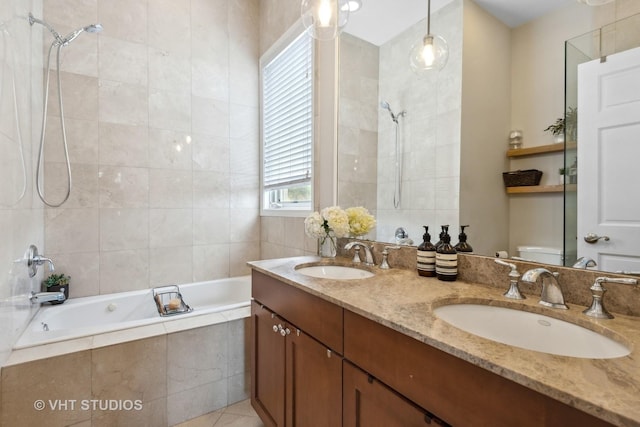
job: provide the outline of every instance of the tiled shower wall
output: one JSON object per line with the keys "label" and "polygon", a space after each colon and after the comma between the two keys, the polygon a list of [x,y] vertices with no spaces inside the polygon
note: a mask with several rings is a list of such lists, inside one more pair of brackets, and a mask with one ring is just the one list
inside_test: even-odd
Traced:
{"label": "tiled shower wall", "polygon": [[[98,21],[105,28],[100,34],[82,34],[64,49],[61,66],[65,115],[74,186],[69,201],[59,208],[46,208],[44,218],[44,248],[60,271],[72,275],[71,294],[76,297],[247,274],[245,262],[260,256],[260,229],[258,211],[258,114],[259,1],[255,0],[48,0],[44,6],[44,17],[62,34]],[[48,116],[45,187],[48,200],[60,202],[67,188],[56,94],[51,86]],[[45,33],[46,45],[52,37]]]}

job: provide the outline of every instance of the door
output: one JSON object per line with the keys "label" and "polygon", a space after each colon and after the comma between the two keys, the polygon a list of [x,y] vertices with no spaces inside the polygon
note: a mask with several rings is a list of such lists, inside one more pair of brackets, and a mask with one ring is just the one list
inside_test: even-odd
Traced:
{"label": "door", "polygon": [[335,427],[341,425],[342,415],[342,357],[329,349],[302,331],[289,326],[286,332],[286,413],[287,427]]}
{"label": "door", "polygon": [[[638,186],[640,179],[638,164],[640,157],[640,47],[609,56],[601,64],[600,59],[582,64],[578,68],[578,209],[578,256],[591,257],[597,262],[599,270],[614,271],[640,271],[640,200]],[[593,243],[586,243],[584,237],[589,234],[604,237]]]}
{"label": "door", "polygon": [[285,339],[280,332],[285,327],[284,321],[267,309],[254,301],[251,306],[253,352],[251,360],[252,381],[251,390],[251,404],[267,427],[285,427]]}

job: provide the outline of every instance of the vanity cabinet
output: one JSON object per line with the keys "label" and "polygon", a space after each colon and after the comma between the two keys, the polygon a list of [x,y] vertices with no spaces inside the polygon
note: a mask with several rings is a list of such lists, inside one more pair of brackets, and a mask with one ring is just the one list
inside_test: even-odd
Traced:
{"label": "vanity cabinet", "polygon": [[409,400],[453,426],[489,426],[494,427],[563,426],[610,426],[610,424],[479,367],[349,311],[344,312],[344,357]]}
{"label": "vanity cabinet", "polygon": [[555,426],[611,426],[608,423],[473,364],[272,277],[254,270],[252,289],[252,376],[251,397],[252,405],[266,426],[333,427],[372,426],[399,427],[435,424],[458,426],[524,427]]}
{"label": "vanity cabinet", "polygon": [[427,424],[447,425],[429,413],[408,400],[372,376],[345,360],[343,371],[343,426],[354,426],[417,427],[423,427]]}
{"label": "vanity cabinet", "polygon": [[[276,427],[303,426],[334,427],[342,424],[342,355],[342,309],[334,305],[260,273],[253,272],[253,300],[251,309],[253,350],[251,366],[252,372],[251,401],[256,411],[266,425]],[[302,329],[302,323],[309,329]],[[318,335],[327,341],[319,340]]]}

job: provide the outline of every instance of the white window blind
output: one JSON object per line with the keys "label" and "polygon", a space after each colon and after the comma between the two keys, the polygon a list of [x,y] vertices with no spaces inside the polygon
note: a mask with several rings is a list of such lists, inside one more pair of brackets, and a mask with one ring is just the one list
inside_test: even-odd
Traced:
{"label": "white window blind", "polygon": [[313,115],[313,39],[303,33],[290,44],[263,68],[263,189],[268,190],[285,188],[311,181],[312,163]]}

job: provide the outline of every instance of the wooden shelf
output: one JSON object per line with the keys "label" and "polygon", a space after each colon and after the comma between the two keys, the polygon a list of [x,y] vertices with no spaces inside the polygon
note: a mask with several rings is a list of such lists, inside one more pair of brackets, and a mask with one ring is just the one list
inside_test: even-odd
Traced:
{"label": "wooden shelf", "polygon": [[[565,185],[547,185],[543,186],[528,186],[510,187],[506,187],[507,194],[521,194],[544,193],[562,193],[565,189]],[[577,191],[577,184],[567,184],[567,191]]]}
{"label": "wooden shelf", "polygon": [[507,152],[507,157],[517,157],[548,153],[561,152],[565,150],[565,145],[567,149],[574,149],[578,146],[576,142],[567,142],[566,144],[561,143],[557,143],[532,147],[516,149],[509,149]]}

